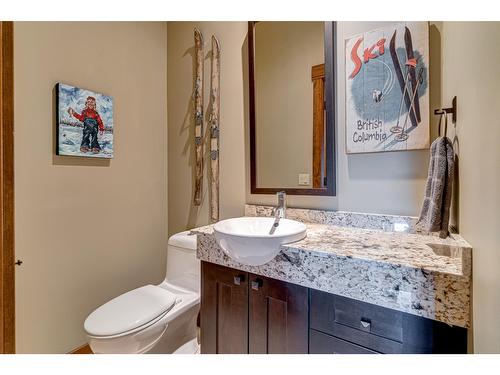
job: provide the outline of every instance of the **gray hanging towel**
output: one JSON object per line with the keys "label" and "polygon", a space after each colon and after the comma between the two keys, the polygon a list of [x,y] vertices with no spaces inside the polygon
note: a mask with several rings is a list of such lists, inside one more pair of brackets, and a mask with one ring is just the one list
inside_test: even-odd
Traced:
{"label": "gray hanging towel", "polygon": [[448,235],[448,231],[454,169],[454,154],[452,142],[446,137],[438,137],[432,144],[430,148],[430,161],[424,201],[418,223],[422,225],[424,229],[430,232],[439,232],[440,238],[446,238]]}

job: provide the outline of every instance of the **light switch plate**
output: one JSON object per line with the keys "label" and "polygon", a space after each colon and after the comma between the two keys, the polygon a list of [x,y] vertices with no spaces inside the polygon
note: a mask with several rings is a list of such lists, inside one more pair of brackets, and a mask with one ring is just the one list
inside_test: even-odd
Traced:
{"label": "light switch plate", "polygon": [[298,185],[306,185],[306,186],[310,185],[310,175],[308,174],[300,174],[298,175],[299,181]]}

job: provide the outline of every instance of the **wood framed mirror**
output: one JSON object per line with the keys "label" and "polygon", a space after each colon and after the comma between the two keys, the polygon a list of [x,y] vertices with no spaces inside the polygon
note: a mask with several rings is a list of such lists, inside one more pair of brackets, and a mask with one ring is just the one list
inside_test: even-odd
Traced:
{"label": "wood framed mirror", "polygon": [[335,155],[336,151],[335,134],[336,119],[335,106],[336,99],[335,88],[335,54],[336,22],[259,22],[250,21],[248,25],[250,148],[251,194],[271,194],[281,191],[294,195],[315,195],[332,196],[336,195]]}

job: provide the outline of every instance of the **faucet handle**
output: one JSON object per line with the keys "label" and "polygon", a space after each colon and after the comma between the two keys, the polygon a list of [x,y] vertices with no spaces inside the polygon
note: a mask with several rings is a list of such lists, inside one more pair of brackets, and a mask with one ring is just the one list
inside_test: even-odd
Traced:
{"label": "faucet handle", "polygon": [[286,192],[284,191],[279,191],[275,194],[277,194],[278,204],[278,206],[280,206],[284,207],[286,203]]}
{"label": "faucet handle", "polygon": [[277,194],[278,202],[281,202],[279,201],[285,202],[286,198],[286,192],[284,191],[278,191]]}
{"label": "faucet handle", "polygon": [[278,191],[277,194],[278,204],[275,213],[279,210],[281,211],[281,217],[285,218],[286,216],[286,192],[284,191]]}

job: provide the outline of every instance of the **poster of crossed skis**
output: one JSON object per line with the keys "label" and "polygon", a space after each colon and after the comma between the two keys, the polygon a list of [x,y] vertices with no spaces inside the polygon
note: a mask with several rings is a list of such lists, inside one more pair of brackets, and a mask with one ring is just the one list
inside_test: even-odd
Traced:
{"label": "poster of crossed skis", "polygon": [[429,31],[427,22],[404,22],[390,27],[382,28],[351,37],[345,41],[346,97],[346,153],[360,153],[411,150],[428,148],[430,139],[429,118]]}

